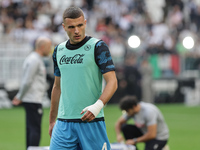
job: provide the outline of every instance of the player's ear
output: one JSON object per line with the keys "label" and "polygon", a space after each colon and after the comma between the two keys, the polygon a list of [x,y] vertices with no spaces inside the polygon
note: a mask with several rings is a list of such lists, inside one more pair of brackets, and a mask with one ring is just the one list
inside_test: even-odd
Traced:
{"label": "player's ear", "polygon": [[65,24],[63,23],[62,22],[62,26],[65,31],[66,31],[65,28]]}

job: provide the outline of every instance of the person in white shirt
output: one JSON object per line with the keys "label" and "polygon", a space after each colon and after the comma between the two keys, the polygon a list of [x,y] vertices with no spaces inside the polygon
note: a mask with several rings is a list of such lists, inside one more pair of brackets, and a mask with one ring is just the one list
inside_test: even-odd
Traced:
{"label": "person in white shirt", "polygon": [[46,91],[46,70],[42,57],[47,56],[50,54],[51,50],[51,46],[52,44],[50,39],[46,37],[40,37],[36,39],[35,46],[35,51],[31,52],[24,61],[23,66],[22,81],[18,92],[16,96],[12,99],[12,104],[17,106],[18,105],[22,104],[24,106],[26,114],[26,144],[27,148],[30,146],[39,146],[40,139],[41,133],[41,121],[43,112],[42,109],[42,100],[44,95]]}
{"label": "person in white shirt", "polygon": [[[116,136],[117,134],[117,141],[122,143],[123,139],[123,138],[121,134],[122,131],[126,140],[126,144],[134,145],[137,143],[141,142],[145,142],[145,150],[162,150],[162,149],[167,143],[169,136],[169,131],[168,127],[160,110],[154,105],[150,103],[142,102],[138,102],[137,98],[134,96],[125,96],[120,102],[120,106],[121,110],[125,110],[126,114],[120,117],[117,122],[115,126]],[[126,124],[129,119],[132,119],[130,118],[134,119],[134,125],[128,124]]]}

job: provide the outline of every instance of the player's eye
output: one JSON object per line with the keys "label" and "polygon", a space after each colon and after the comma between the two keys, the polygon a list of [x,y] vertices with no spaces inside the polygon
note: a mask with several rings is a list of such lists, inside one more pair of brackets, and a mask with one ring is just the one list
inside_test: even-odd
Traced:
{"label": "player's eye", "polygon": [[78,27],[82,27],[83,25],[84,24],[79,24]]}
{"label": "player's eye", "polygon": [[76,28],[73,26],[68,26],[69,29]]}

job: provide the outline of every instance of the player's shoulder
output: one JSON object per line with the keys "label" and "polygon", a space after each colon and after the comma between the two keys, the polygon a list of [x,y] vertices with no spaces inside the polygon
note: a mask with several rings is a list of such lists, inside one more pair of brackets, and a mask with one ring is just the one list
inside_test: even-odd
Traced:
{"label": "player's shoulder", "polygon": [[151,112],[152,106],[150,103],[145,102],[141,102],[139,103],[141,107],[141,110],[144,110],[142,111],[148,113],[150,110]]}
{"label": "player's shoulder", "polygon": [[93,45],[97,45],[95,44],[100,41],[100,39],[89,36],[86,36],[85,41],[86,41],[85,44]]}
{"label": "player's shoulder", "polygon": [[141,105],[143,109],[144,114],[148,115],[146,116],[153,115],[157,114],[158,109],[155,105],[150,103],[142,102],[142,105]]}
{"label": "player's shoulder", "polygon": [[109,49],[107,45],[103,40],[99,40],[97,43],[96,41],[95,50],[98,54],[101,54],[102,52],[109,51]]}
{"label": "player's shoulder", "polygon": [[[30,64],[28,65],[34,64],[35,65],[40,64],[41,60],[40,56],[39,55],[39,54],[34,51],[30,53],[26,58],[24,62],[26,64]],[[33,64],[33,62],[34,62],[34,63]]]}
{"label": "player's shoulder", "polygon": [[97,40],[96,45],[97,49],[98,47],[102,47],[106,46],[107,48],[107,44],[102,40],[98,39],[98,42]]}
{"label": "player's shoulder", "polygon": [[27,56],[27,60],[31,60],[30,61],[34,60],[38,60],[40,57],[38,53],[34,51],[32,52]]}
{"label": "player's shoulder", "polygon": [[67,42],[67,40],[57,45],[58,46],[65,46]]}
{"label": "player's shoulder", "polygon": [[65,42],[59,43],[59,44],[55,46],[53,53],[53,57],[54,56],[58,53],[57,52],[59,48],[60,50],[64,48],[62,47],[65,47],[67,41],[63,41]]}
{"label": "player's shoulder", "polygon": [[65,42],[60,43],[57,45],[56,46],[54,49],[54,51],[57,51],[57,49],[61,49],[66,46],[67,41],[63,41]]}

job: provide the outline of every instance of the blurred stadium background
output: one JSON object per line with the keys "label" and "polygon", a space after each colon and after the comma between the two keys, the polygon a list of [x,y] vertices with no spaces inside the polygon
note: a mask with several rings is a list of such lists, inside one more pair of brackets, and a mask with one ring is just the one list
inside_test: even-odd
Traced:
{"label": "blurred stadium background", "polygon": [[[68,38],[61,25],[62,21],[62,13],[67,7],[73,5],[81,7],[84,11],[87,21],[87,25],[86,34],[104,40],[109,47],[116,69],[119,86],[117,91],[110,101],[105,114],[113,114],[116,120],[121,114],[116,105],[123,96],[129,94],[137,95],[140,100],[151,102],[161,107],[165,116],[170,125],[171,134],[179,139],[182,136],[186,136],[185,139],[196,141],[200,134],[200,130],[193,128],[193,126],[200,126],[200,119],[196,116],[189,115],[199,115],[200,95],[200,73],[199,75],[200,64],[200,0],[56,0],[0,0],[0,107],[1,121],[10,125],[7,129],[20,127],[23,134],[24,130],[23,112],[21,108],[12,107],[11,100],[18,90],[21,77],[22,64],[25,58],[33,49],[34,40],[40,35],[50,36],[53,41],[52,53],[55,46]],[[47,115],[48,111],[51,87],[53,82],[53,64],[50,56],[44,59],[48,73],[48,90],[43,104]],[[115,120],[108,119],[109,136],[112,136],[111,141],[115,141],[113,136],[114,132],[110,131],[114,124]],[[189,136],[177,131],[177,126],[184,125],[183,131],[188,131]],[[5,144],[6,140],[0,140],[0,145],[0,149],[5,150],[7,148],[1,146]],[[48,129],[48,114],[44,123],[44,130]],[[177,120],[181,117],[186,118],[183,122],[180,121],[176,122],[175,116]],[[172,150],[178,150],[182,142],[178,142],[179,145]],[[4,131],[6,124],[3,124],[0,130]],[[15,126],[14,120],[21,125]],[[10,112],[11,116],[3,116]],[[48,144],[42,141],[42,146]],[[18,110],[20,115],[19,120],[17,114]],[[200,149],[195,146],[194,150]],[[11,136],[12,132],[10,134],[4,136]],[[115,111],[111,110],[114,106]],[[194,122],[195,118],[199,121]],[[192,127],[193,132],[189,131]],[[174,124],[169,121],[173,120]],[[4,137],[0,132],[0,136]],[[183,146],[180,150],[184,150]],[[171,113],[171,108],[174,109]],[[22,142],[22,148],[24,143]]]}

